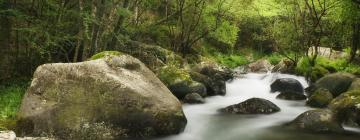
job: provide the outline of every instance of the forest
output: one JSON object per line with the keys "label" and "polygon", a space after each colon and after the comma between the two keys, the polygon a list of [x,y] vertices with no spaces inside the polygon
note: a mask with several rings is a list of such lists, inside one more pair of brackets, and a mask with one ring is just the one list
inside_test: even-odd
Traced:
{"label": "forest", "polygon": [[[237,139],[252,140],[256,139],[267,140],[305,139],[354,140],[360,138],[360,0],[0,0],[0,140],[29,140],[49,140],[83,140],[161,139],[168,140],[233,140]],[[251,136],[243,131],[252,131],[258,136]],[[263,123],[270,119],[271,124]]]}

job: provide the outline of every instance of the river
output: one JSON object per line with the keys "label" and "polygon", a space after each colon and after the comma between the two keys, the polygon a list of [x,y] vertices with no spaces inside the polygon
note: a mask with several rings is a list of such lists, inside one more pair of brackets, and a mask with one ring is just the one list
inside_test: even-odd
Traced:
{"label": "river", "polygon": [[[305,106],[305,101],[289,101],[276,99],[277,93],[270,93],[270,84],[278,78],[294,78],[300,81],[304,87],[308,86],[306,80],[302,77],[284,74],[271,73],[263,74],[251,74],[242,75],[241,78],[237,78],[227,83],[226,96],[217,96],[206,98],[206,103],[197,105],[184,105],[183,109],[188,120],[188,123],[183,133],[176,135],[163,138],[156,140],[305,140],[359,140],[360,136],[356,134],[348,134],[344,135],[332,134],[312,134],[299,131],[293,131],[282,128],[282,125],[292,120],[302,113],[312,108]],[[253,97],[263,98],[271,101],[281,108],[280,112],[268,115],[236,115],[222,114],[217,111],[219,109],[231,105],[239,103]],[[360,131],[357,129],[353,129],[347,128],[348,130],[355,131]]]}

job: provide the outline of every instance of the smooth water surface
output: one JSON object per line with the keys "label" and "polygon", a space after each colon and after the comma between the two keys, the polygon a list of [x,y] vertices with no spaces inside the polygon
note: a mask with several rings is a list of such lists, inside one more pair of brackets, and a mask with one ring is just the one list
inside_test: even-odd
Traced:
{"label": "smooth water surface", "polygon": [[[304,87],[307,87],[308,85],[304,78],[291,75],[269,73],[267,74],[247,74],[230,82],[227,83],[227,92],[226,96],[218,96],[206,98],[206,104],[194,105],[184,105],[183,108],[188,120],[187,126],[184,132],[178,135],[163,138],[157,140],[305,140],[360,140],[360,136],[356,134],[339,135],[331,134],[311,134],[283,129],[282,125],[294,119],[295,117],[311,108],[305,106],[305,101],[289,101],[276,99],[277,93],[270,93],[270,84],[278,78],[294,78],[300,81]],[[227,106],[239,103],[253,97],[264,98],[270,100],[281,108],[280,112],[269,115],[237,115],[221,114],[216,110]],[[358,129],[350,129],[353,131],[358,131]]]}

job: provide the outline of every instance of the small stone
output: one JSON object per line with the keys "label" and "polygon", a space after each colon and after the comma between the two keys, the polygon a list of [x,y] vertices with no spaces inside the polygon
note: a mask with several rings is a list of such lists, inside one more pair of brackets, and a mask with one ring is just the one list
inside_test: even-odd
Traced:
{"label": "small stone", "polygon": [[191,94],[187,94],[184,99],[183,101],[184,103],[197,104],[201,104],[205,102],[205,101],[202,96],[197,93],[189,93]]}
{"label": "small stone", "polygon": [[257,98],[252,98],[238,104],[232,105],[222,109],[220,109],[220,111],[225,113],[240,114],[269,114],[274,113],[280,111],[280,109],[278,106],[271,102],[265,99]]}

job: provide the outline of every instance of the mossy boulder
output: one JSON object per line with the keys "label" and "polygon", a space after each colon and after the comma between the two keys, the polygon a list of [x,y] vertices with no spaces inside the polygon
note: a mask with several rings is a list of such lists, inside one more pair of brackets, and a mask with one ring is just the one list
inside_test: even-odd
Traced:
{"label": "mossy boulder", "polygon": [[352,90],[342,94],[336,98],[329,104],[329,108],[337,112],[338,116],[342,121],[347,122],[360,126],[360,90]]}
{"label": "mossy boulder", "polygon": [[182,132],[187,122],[180,102],[152,72],[142,63],[138,60],[128,55],[122,55],[120,56],[107,56],[101,59],[77,63],[66,63],[46,64],[38,67],[34,75],[33,80],[24,97],[18,114],[19,118],[17,125],[19,129],[16,134],[37,136],[44,135],[54,136],[63,139],[71,139],[90,136],[100,139],[121,139],[124,137],[148,137],[175,134]]}
{"label": "mossy boulder", "polygon": [[356,78],[352,83],[349,88],[348,91],[353,90],[360,90],[360,78]]}
{"label": "mossy boulder", "polygon": [[237,114],[269,114],[274,113],[280,111],[280,108],[276,105],[270,101],[265,99],[259,98],[252,98],[238,104],[233,105],[220,109],[219,111],[224,113]]}
{"label": "mossy boulder", "polygon": [[337,120],[336,115],[333,111],[324,109],[319,109],[317,110],[313,110],[307,111],[298,116],[297,118],[288,124],[287,125],[289,128],[297,130],[301,130],[314,133],[340,133],[344,132],[344,130],[340,122]]}
{"label": "mossy boulder", "polygon": [[321,89],[317,89],[309,98],[307,102],[306,102],[308,106],[322,108],[328,107],[326,106],[333,100],[333,96],[330,92],[330,91],[326,89],[320,88]]}
{"label": "mossy boulder", "polygon": [[332,73],[334,74],[329,74],[325,76],[317,81],[315,83],[309,92],[310,92],[310,94],[317,90],[317,89],[322,88],[329,90],[333,95],[335,97],[339,96],[342,93],[346,92],[349,88],[353,81],[356,77],[354,75],[347,73]]}

